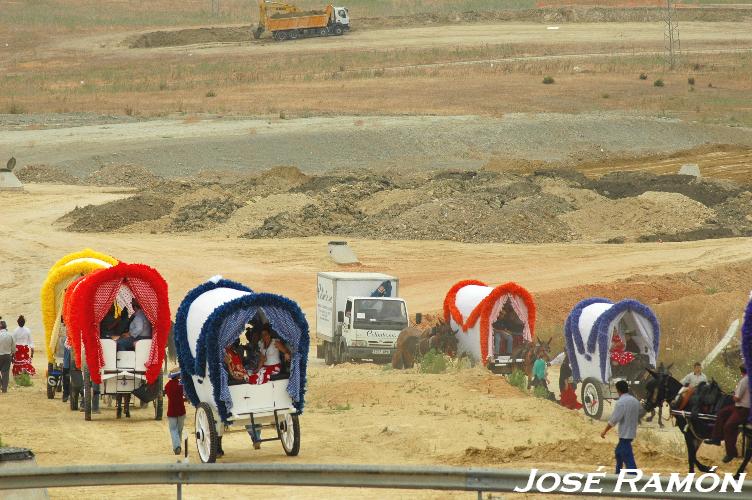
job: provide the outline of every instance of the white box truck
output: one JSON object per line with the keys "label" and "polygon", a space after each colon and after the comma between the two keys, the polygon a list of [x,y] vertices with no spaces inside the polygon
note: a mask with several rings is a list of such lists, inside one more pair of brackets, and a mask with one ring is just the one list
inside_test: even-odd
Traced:
{"label": "white box truck", "polygon": [[319,272],[317,278],[317,313],[316,317],[317,357],[325,359],[326,364],[330,365],[352,360],[368,359],[377,362],[390,362],[395,349],[396,340],[401,331],[408,326],[408,312],[404,300],[399,297],[399,280],[395,277],[378,273],[336,272]]}

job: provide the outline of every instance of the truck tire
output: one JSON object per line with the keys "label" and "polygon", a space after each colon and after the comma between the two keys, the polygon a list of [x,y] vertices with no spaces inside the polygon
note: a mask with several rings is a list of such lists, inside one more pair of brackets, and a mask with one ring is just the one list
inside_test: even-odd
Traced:
{"label": "truck tire", "polygon": [[337,36],[339,36],[343,34],[344,32],[343,28],[339,25],[336,25],[334,28],[334,34]]}
{"label": "truck tire", "polygon": [[319,31],[319,36],[324,37],[328,36],[329,34],[329,30],[326,28],[321,28]]}
{"label": "truck tire", "polygon": [[299,35],[298,31],[296,30],[290,30],[288,33],[288,37],[291,41],[292,40],[298,39]]}
{"label": "truck tire", "polygon": [[324,341],[324,354],[325,364],[330,366],[335,364],[334,351],[332,342]]}
{"label": "truck tire", "polygon": [[283,41],[287,39],[287,33],[284,31],[277,31],[273,33],[273,38],[278,41]]}

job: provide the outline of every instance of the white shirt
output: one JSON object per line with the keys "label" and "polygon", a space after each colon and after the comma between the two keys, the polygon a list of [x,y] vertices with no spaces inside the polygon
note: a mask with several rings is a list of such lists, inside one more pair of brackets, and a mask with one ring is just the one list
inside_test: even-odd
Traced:
{"label": "white shirt", "polygon": [[639,401],[630,394],[627,393],[620,396],[615,405],[611,417],[608,422],[612,427],[618,424],[618,434],[620,439],[635,439],[639,419],[640,407]]}
{"label": "white shirt", "polygon": [[145,339],[150,339],[152,336],[152,325],[147,319],[143,310],[138,310],[133,317],[130,323],[129,328],[130,336],[134,338],[134,340]]}
{"label": "white shirt", "polygon": [[281,364],[280,352],[276,345],[276,340],[272,339],[269,346],[265,348],[263,340],[259,341],[259,350],[261,355],[265,356],[264,366],[269,366],[279,364]]}
{"label": "white shirt", "polygon": [[11,355],[15,353],[15,342],[13,337],[5,328],[0,331],[0,355]]}
{"label": "white shirt", "polygon": [[34,345],[31,332],[28,327],[21,327],[19,326],[13,333],[14,340],[16,345],[24,345],[34,348]]}
{"label": "white shirt", "polygon": [[740,399],[736,403],[736,407],[750,408],[750,396],[748,376],[746,374],[739,382],[736,387],[735,392],[735,396]]}
{"label": "white shirt", "polygon": [[684,386],[694,387],[698,386],[701,382],[707,382],[707,377],[703,372],[699,375],[694,375],[696,373],[692,372],[687,375],[681,380],[681,384]]}

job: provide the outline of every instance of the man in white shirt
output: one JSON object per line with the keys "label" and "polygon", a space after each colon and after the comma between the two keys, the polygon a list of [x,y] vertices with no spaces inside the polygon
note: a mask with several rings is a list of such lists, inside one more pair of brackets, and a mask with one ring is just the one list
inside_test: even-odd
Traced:
{"label": "man in white shirt", "polygon": [[144,312],[137,300],[133,298],[132,302],[132,306],[135,312],[132,318],[128,329],[130,336],[135,341],[152,338],[152,325],[146,317]]}
{"label": "man in white shirt", "polygon": [[702,367],[701,363],[697,362],[693,366],[693,371],[685,376],[681,381],[682,386],[686,388],[692,388],[697,387],[700,383],[705,382],[707,383],[707,377],[702,371]]}
{"label": "man in white shirt", "polygon": [[13,337],[8,331],[5,321],[0,320],[0,389],[2,393],[6,393],[10,377],[10,371],[13,355],[15,352],[15,341]]}
{"label": "man in white shirt", "polygon": [[747,422],[750,410],[750,390],[746,367],[743,365],[739,368],[743,376],[736,386],[734,393],[734,404],[722,408],[718,413],[714,426],[711,439],[705,440],[707,444],[719,445],[722,439],[725,444],[726,454],[722,461],[728,463],[738,457],[736,442],[738,437],[739,430],[739,426]]}
{"label": "man in white shirt", "polygon": [[616,383],[616,387],[619,397],[606,427],[600,435],[603,439],[612,428],[618,424],[618,428],[619,442],[615,448],[616,466],[616,474],[618,475],[623,467],[630,469],[637,469],[632,448],[632,442],[635,438],[639,419],[640,407],[640,402],[629,393],[629,386],[626,381],[621,380]]}

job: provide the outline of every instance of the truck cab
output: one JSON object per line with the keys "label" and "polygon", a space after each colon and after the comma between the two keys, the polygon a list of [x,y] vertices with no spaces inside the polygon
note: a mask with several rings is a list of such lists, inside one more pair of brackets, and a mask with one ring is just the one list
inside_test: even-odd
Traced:
{"label": "truck cab", "polygon": [[408,314],[405,302],[402,298],[366,297],[348,297],[344,311],[338,312],[338,322],[341,326],[340,356],[343,360],[354,359],[366,359],[381,360],[385,358],[391,359],[397,339],[401,331],[408,327]]}
{"label": "truck cab", "polygon": [[333,20],[335,25],[337,24],[341,25],[343,29],[348,30],[350,27],[350,23],[349,10],[345,7],[334,7],[334,18]]}

